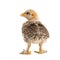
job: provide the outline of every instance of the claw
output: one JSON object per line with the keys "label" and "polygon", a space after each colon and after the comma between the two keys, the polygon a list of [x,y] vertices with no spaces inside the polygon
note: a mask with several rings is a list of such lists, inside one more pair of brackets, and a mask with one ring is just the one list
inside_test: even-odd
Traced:
{"label": "claw", "polygon": [[24,50],[19,54],[31,54],[31,51]]}
{"label": "claw", "polygon": [[33,51],[36,53],[40,54],[47,53],[47,51],[43,50],[39,52],[37,51]]}

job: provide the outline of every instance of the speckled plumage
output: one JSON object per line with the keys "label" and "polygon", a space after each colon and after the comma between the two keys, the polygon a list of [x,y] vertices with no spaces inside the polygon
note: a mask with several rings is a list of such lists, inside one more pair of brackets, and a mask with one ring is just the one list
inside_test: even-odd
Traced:
{"label": "speckled plumage", "polygon": [[24,23],[22,28],[22,32],[24,36],[24,40],[27,42],[38,43],[46,41],[46,40],[49,36],[49,34],[47,30],[43,24],[41,23],[39,22],[41,21],[28,21]]}

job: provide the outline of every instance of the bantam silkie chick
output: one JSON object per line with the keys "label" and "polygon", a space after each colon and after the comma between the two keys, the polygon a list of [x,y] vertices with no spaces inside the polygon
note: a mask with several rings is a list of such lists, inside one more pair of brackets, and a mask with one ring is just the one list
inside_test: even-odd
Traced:
{"label": "bantam silkie chick", "polygon": [[30,52],[29,50],[31,46],[31,43],[39,44],[39,51],[37,52],[38,51],[33,51],[39,54],[41,54],[47,52],[47,51],[42,50],[42,46],[43,44],[47,39],[48,37],[49,39],[49,33],[44,25],[39,21],[37,13],[33,10],[32,9],[28,9],[30,10],[27,10],[23,13],[20,15],[22,16],[26,18],[27,18],[28,21],[25,22],[22,27],[22,33],[24,37],[24,40],[27,44],[27,50],[22,51],[21,54],[31,54],[31,50]]}

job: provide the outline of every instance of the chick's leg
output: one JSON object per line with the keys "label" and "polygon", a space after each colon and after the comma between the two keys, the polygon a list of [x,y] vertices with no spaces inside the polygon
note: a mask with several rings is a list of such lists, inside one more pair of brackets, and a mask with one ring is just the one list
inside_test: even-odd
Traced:
{"label": "chick's leg", "polygon": [[43,50],[42,49],[42,44],[39,44],[39,52],[41,55]]}
{"label": "chick's leg", "polygon": [[48,52],[44,50],[42,48],[42,43],[40,43],[39,46],[39,54],[42,54]]}
{"label": "chick's leg", "polygon": [[27,46],[26,54],[31,54],[31,50],[30,52],[29,50],[31,46],[31,43],[28,43]]}
{"label": "chick's leg", "polygon": [[31,54],[31,51],[29,51],[31,44],[32,43],[27,43],[27,49],[22,51],[21,54]]}
{"label": "chick's leg", "polygon": [[39,51],[37,52],[38,51],[33,51],[39,54],[42,54],[48,52],[42,49],[42,43],[40,43],[39,46]]}

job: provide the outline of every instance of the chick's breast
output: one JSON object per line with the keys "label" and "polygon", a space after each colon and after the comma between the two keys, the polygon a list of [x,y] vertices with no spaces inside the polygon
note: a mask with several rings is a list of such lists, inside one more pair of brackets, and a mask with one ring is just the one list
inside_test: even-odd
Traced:
{"label": "chick's breast", "polygon": [[42,40],[46,40],[49,36],[49,34],[47,30],[39,21],[37,22],[38,21],[34,22],[31,22],[27,21],[27,22],[23,24],[22,31],[22,32],[24,36],[24,40],[27,42],[31,42],[35,43],[33,42],[37,43],[38,42],[39,43],[44,41]]}

